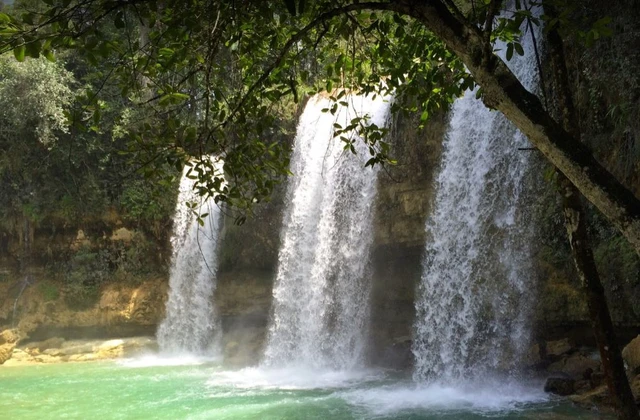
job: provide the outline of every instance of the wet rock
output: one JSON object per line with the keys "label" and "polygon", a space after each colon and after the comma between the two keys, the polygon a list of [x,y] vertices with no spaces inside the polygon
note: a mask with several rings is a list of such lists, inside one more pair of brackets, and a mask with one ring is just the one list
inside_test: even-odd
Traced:
{"label": "wet rock", "polygon": [[[29,347],[38,348],[40,352],[50,348],[62,348],[60,343],[49,341],[51,337],[60,337],[73,338],[64,335],[66,330],[109,330],[109,336],[116,335],[118,330],[123,330],[122,336],[131,335],[128,331],[141,331],[153,330],[164,316],[164,302],[167,292],[166,280],[161,278],[148,280],[136,285],[118,284],[110,284],[103,289],[99,301],[94,305],[84,309],[70,308],[64,300],[62,294],[54,301],[46,301],[44,296],[38,288],[26,288],[18,306],[18,311],[21,315],[17,327],[23,333],[32,336],[33,341]],[[13,311],[13,303],[6,300],[0,303],[0,319],[9,319]],[[0,296],[7,295],[9,283],[0,283]],[[78,337],[83,334],[73,334]]]}
{"label": "wet rock", "polygon": [[0,365],[4,364],[8,360],[10,359],[14,349],[18,343],[21,337],[19,331],[14,329],[8,329],[0,332]]}
{"label": "wet rock", "polygon": [[225,364],[232,366],[241,367],[247,366],[255,362],[259,357],[264,344],[265,335],[263,329],[259,328],[246,327],[230,330],[223,338],[223,355]]}
{"label": "wet rock", "polygon": [[627,366],[628,373],[631,375],[635,375],[640,374],[640,334],[626,346],[625,346],[622,352],[622,356]]}
{"label": "wet rock", "polygon": [[537,365],[541,363],[543,359],[542,360],[540,349],[540,344],[534,344],[529,347],[528,351],[524,354],[523,359],[524,364],[529,366],[533,365]]}
{"label": "wet rock", "polygon": [[98,346],[93,348],[94,353],[98,359],[109,359],[122,357],[124,354],[124,340],[120,339],[116,339],[114,340],[110,340],[98,345]]}
{"label": "wet rock", "polygon": [[553,363],[548,367],[548,371],[555,374],[562,374],[562,376],[566,376],[576,380],[589,379],[593,373],[600,370],[600,361],[587,356],[579,352],[576,352]]}
{"label": "wet rock", "polygon": [[551,377],[546,380],[544,387],[544,391],[550,393],[562,396],[567,396],[573,394],[575,391],[575,380],[571,378],[565,377]]}
{"label": "wet rock", "polygon": [[101,360],[101,359],[102,358],[95,354],[90,353],[88,354],[78,354],[69,356],[67,360],[65,361],[74,362],[83,362]]}
{"label": "wet rock", "polygon": [[571,344],[568,338],[565,338],[560,340],[550,341],[546,343],[546,353],[547,357],[558,357],[570,353],[575,348]]}
{"label": "wet rock", "polygon": [[576,404],[586,408],[595,408],[602,409],[608,407],[611,403],[606,385],[601,385],[594,389],[577,395],[573,395],[568,398]]}
{"label": "wet rock", "polygon": [[25,346],[31,349],[38,349],[41,353],[48,349],[57,348],[61,348],[66,339],[58,337],[53,337],[43,341],[30,343]]}
{"label": "wet rock", "polygon": [[[44,342],[28,344],[21,348],[15,348],[9,361],[11,365],[18,365],[30,363],[52,363],[89,361],[111,359],[134,356],[147,352],[157,351],[157,341],[151,337],[131,337],[122,339],[102,340],[46,340],[47,344],[60,343],[60,348],[44,346]],[[47,347],[42,352],[38,346]]]}
{"label": "wet rock", "polygon": [[10,358],[4,363],[4,366],[18,366],[28,364],[36,362],[31,355],[23,350],[18,348],[14,348]]}
{"label": "wet rock", "polygon": [[14,329],[8,329],[1,332],[0,333],[0,345],[19,342],[20,338],[20,334],[18,330]]}

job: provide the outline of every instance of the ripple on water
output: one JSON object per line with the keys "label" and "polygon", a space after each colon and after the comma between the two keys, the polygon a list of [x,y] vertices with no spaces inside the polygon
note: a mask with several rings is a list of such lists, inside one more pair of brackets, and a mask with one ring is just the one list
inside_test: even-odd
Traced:
{"label": "ripple on water", "polygon": [[120,366],[132,368],[159,367],[162,366],[188,366],[208,364],[220,362],[220,358],[203,357],[190,354],[172,354],[168,355],[158,354],[149,354],[131,358],[123,359],[117,362]]}
{"label": "ripple on water", "polygon": [[369,382],[384,379],[383,373],[375,370],[342,371],[315,370],[303,367],[291,367],[279,369],[252,367],[239,370],[216,372],[213,377],[206,384],[211,387],[227,387],[271,390],[275,389],[286,390],[311,390],[345,388]]}
{"label": "ripple on water", "polygon": [[313,419],[351,420],[356,419],[431,420],[528,419],[596,419],[599,415],[581,410],[559,400],[549,399],[534,383],[531,387],[499,381],[455,386],[440,385],[420,386],[387,372],[375,371],[347,372],[323,372],[300,369],[267,370],[251,368],[234,371],[224,370],[216,363],[178,366],[139,360],[138,363],[94,363],[28,367],[0,370],[0,398],[0,418],[30,420],[67,418],[72,419],[102,418],[117,419],[253,419],[268,420]]}
{"label": "ripple on water", "polygon": [[418,385],[406,383],[351,389],[340,392],[339,396],[349,403],[374,416],[385,416],[399,413],[410,412],[448,413],[461,412],[484,414],[496,414],[523,410],[532,405],[548,402],[548,396],[538,387],[528,387],[513,383],[502,384],[488,383],[464,384],[455,387],[441,384],[423,385]]}

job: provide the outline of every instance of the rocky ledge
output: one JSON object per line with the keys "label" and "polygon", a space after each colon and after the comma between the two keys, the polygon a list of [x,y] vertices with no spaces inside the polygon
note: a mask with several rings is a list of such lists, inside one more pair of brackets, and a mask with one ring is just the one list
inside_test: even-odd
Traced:
{"label": "rocky ledge", "polygon": [[[129,337],[120,339],[100,340],[65,340],[61,338],[52,338],[38,342],[33,342],[23,345],[13,346],[7,358],[4,362],[4,366],[12,366],[39,363],[81,362],[114,359],[126,357],[132,357],[142,354],[157,351],[157,344],[155,338],[149,337]],[[0,337],[14,333],[4,331]],[[0,349],[0,356],[2,353],[1,348],[8,348],[5,343]]]}
{"label": "rocky ledge", "polygon": [[[545,343],[545,348],[535,347],[544,356],[539,358],[535,366],[539,371],[544,372],[547,377],[544,391],[567,397],[576,404],[589,408],[596,408],[602,410],[608,410],[612,409],[599,355],[595,349],[589,348],[575,348],[568,339]],[[636,402],[640,405],[640,335],[624,347],[622,354],[627,368],[627,373]]]}

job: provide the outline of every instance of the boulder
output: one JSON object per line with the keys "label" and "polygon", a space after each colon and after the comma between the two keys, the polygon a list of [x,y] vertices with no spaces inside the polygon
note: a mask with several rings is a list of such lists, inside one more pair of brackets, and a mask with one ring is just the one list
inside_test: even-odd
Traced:
{"label": "boulder", "polygon": [[558,357],[571,352],[575,348],[571,344],[568,338],[564,338],[564,339],[552,341],[548,341],[546,344],[546,353],[547,357]]}
{"label": "boulder", "polygon": [[606,385],[600,385],[594,389],[577,395],[573,395],[568,398],[576,404],[585,408],[591,409],[592,408],[597,407],[599,411],[604,412],[602,411],[612,404],[611,403]]}
{"label": "boulder", "polygon": [[592,376],[593,372],[597,372],[601,370],[600,365],[601,365],[599,360],[594,359],[579,352],[573,354],[549,365],[548,371],[555,374],[559,373],[570,378],[577,380],[589,379]]}
{"label": "boulder", "polygon": [[57,363],[61,362],[60,357],[48,355],[46,354],[42,354],[34,356],[34,360],[39,363]]}
{"label": "boulder", "polygon": [[19,331],[15,329],[8,329],[0,332],[0,365],[4,364],[8,360],[11,358],[14,349],[18,343],[21,338]]}
{"label": "boulder", "polygon": [[60,349],[50,349],[44,352],[54,352],[59,355],[64,356],[69,356],[77,354],[81,354],[92,353],[94,350],[94,342],[82,340],[74,340],[65,342]]}
{"label": "boulder", "polygon": [[123,348],[123,357],[130,357],[138,355],[142,353],[149,352],[158,352],[158,345],[155,337],[133,337],[124,339]]}
{"label": "boulder", "polygon": [[20,335],[18,330],[14,329],[8,329],[1,332],[0,333],[0,345],[15,343],[17,343],[20,339]]}
{"label": "boulder", "polygon": [[546,380],[544,387],[545,392],[551,393],[562,396],[567,396],[573,394],[575,391],[575,380],[571,378],[557,376],[559,377],[551,377]]}
{"label": "boulder", "polygon": [[17,366],[29,364],[36,362],[31,355],[23,350],[18,348],[14,348],[10,358],[4,364],[4,366]]}
{"label": "boulder", "polygon": [[15,345],[7,344],[2,344],[4,345],[0,345],[0,365],[4,364],[6,361],[10,359]]}
{"label": "boulder", "polygon": [[625,346],[622,352],[622,356],[627,366],[627,370],[630,376],[640,374],[640,335],[639,335],[630,342],[630,343]]}
{"label": "boulder", "polygon": [[[122,339],[100,340],[64,340],[59,338],[46,340],[42,342],[34,342],[13,350],[12,360],[16,358],[14,365],[30,363],[49,363],[90,361],[134,356],[146,352],[157,351],[157,343],[154,337],[131,337]],[[60,347],[50,347],[55,345]]]}
{"label": "boulder", "polygon": [[120,339],[116,339],[112,340],[108,340],[94,348],[94,353],[97,359],[110,359],[115,358],[122,357],[124,353],[124,340]]}
{"label": "boulder", "polygon": [[58,337],[54,337],[43,341],[30,343],[25,345],[26,348],[32,349],[36,349],[40,352],[44,352],[46,350],[50,349],[61,348],[66,339]]}

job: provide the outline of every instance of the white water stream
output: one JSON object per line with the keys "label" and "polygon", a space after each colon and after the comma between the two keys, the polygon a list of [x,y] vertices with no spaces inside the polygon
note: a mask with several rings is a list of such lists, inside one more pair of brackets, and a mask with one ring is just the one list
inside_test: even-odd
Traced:
{"label": "white water stream", "polygon": [[303,366],[307,369],[332,370],[350,370],[362,365],[365,340],[368,328],[370,283],[367,271],[372,234],[372,205],[376,194],[377,168],[363,167],[370,154],[362,141],[356,141],[357,156],[343,149],[343,143],[333,136],[335,122],[344,127],[356,116],[369,115],[371,123],[381,126],[385,123],[389,108],[388,98],[348,95],[349,107],[339,107],[336,115],[321,110],[332,106],[330,99],[317,96],[309,101],[299,122],[291,168],[295,176],[290,179],[287,192],[287,206],[281,235],[282,239],[273,294],[273,311],[263,365],[270,368]]}
{"label": "white water stream", "polygon": [[[172,259],[169,284],[170,288],[165,318],[159,326],[157,333],[157,337],[161,353],[168,355],[179,355],[188,354],[209,357],[217,356],[219,352],[221,328],[213,298],[216,285],[217,253],[221,223],[221,211],[212,199],[203,200],[194,188],[195,180],[188,178],[190,166],[186,166],[182,175],[173,223],[173,230],[171,239],[172,251]],[[210,157],[215,176],[223,176],[221,159]],[[204,225],[198,223],[196,213],[201,215],[208,213],[203,219]],[[187,207],[186,203],[198,203],[193,210]]]}
{"label": "white water stream", "polygon": [[[532,203],[526,193],[525,178],[530,167],[531,151],[518,149],[529,147],[527,139],[499,112],[488,110],[474,92],[468,92],[454,103],[445,142],[441,169],[436,181],[436,195],[431,215],[426,224],[427,238],[422,277],[416,301],[417,313],[413,351],[416,360],[414,379],[420,382],[463,383],[484,377],[488,372],[510,372],[528,342],[528,316],[532,294],[530,258],[531,224],[527,217],[527,209]],[[528,90],[535,90],[539,80],[531,38],[528,34],[523,38],[524,56],[515,55],[508,64]]]}

